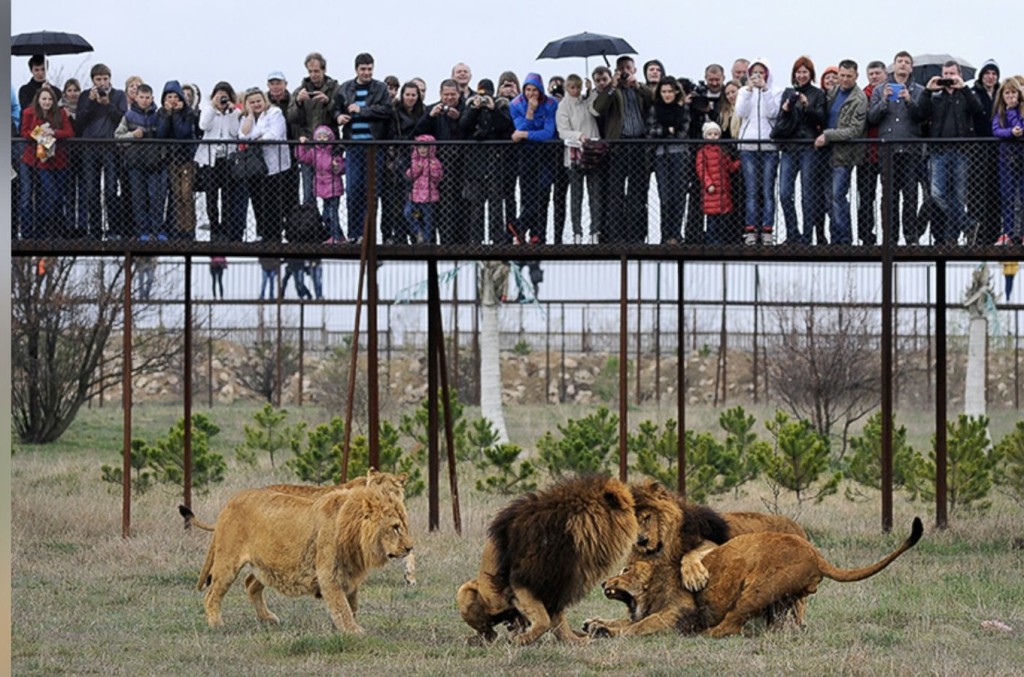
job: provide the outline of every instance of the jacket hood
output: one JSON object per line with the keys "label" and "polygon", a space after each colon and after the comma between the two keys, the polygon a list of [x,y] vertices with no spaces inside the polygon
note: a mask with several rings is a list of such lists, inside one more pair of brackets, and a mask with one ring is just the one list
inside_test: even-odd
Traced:
{"label": "jacket hood", "polygon": [[318,125],[314,130],[313,134],[314,138],[321,133],[326,133],[328,136],[328,140],[333,141],[337,139],[333,130],[330,126],[324,125]]}
{"label": "jacket hood", "polygon": [[773,84],[773,71],[769,60],[763,57],[759,57],[752,60],[748,68],[748,76],[753,67],[759,64],[763,66],[767,71],[766,84],[767,89],[771,89]]}
{"label": "jacket hood", "polygon": [[168,93],[173,93],[177,94],[182,103],[186,103],[186,100],[182,86],[177,80],[169,80],[164,86],[160,101],[162,106]]}
{"label": "jacket hood", "polygon": [[665,71],[665,67],[661,61],[657,59],[651,59],[643,64],[643,68],[642,75],[646,78],[646,71],[650,65],[655,64],[660,68],[661,72],[661,76],[664,78],[667,74]]}
{"label": "jacket hood", "polygon": [[[427,157],[434,158],[436,154],[436,146],[432,144],[437,140],[433,135],[427,134],[423,134],[415,137],[416,144],[431,144],[427,146],[428,150]],[[416,154],[415,146],[412,153]]]}
{"label": "jacket hood", "polygon": [[977,72],[976,76],[976,80],[980,81],[983,74],[988,70],[994,70],[996,74],[997,79],[1001,77],[1000,73],[1000,69],[997,63],[994,59],[989,59],[984,62]]}
{"label": "jacket hood", "polygon": [[541,95],[541,103],[547,98],[543,80],[539,74],[532,72],[527,74],[522,83],[522,89],[525,89],[525,85],[532,85],[538,88]]}
{"label": "jacket hood", "polygon": [[823,70],[821,75],[819,84],[821,88],[827,92],[828,90],[825,86],[825,76],[829,74],[829,73],[838,74],[838,67],[834,65],[830,65]]}

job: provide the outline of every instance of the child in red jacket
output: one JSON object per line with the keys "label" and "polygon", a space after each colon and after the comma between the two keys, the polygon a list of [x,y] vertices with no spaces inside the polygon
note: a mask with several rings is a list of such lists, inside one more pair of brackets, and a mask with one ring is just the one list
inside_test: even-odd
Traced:
{"label": "child in red jacket", "polygon": [[444,173],[441,162],[436,158],[435,139],[432,135],[421,135],[414,138],[418,143],[412,147],[410,167],[406,170],[406,176],[411,182],[411,189],[404,213],[409,224],[414,243],[431,243],[433,239],[433,206],[440,201],[439,185]]}
{"label": "child in red jacket", "polygon": [[701,182],[703,211],[707,218],[707,243],[712,244],[722,244],[728,240],[730,234],[725,232],[728,221],[726,217],[733,209],[731,194],[731,174],[737,171],[741,162],[729,154],[724,146],[718,143],[721,137],[721,128],[714,122],[707,122],[702,127],[703,138],[710,142],[699,148],[696,159],[696,169]]}

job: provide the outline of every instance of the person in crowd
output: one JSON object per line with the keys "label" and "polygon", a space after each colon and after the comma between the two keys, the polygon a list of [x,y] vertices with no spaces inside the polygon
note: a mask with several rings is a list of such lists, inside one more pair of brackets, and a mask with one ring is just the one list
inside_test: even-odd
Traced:
{"label": "person in crowd", "polygon": [[[811,245],[814,231],[822,231],[825,209],[826,154],[816,149],[811,142],[821,134],[825,121],[825,93],[814,84],[816,78],[814,62],[807,56],[801,56],[794,62],[791,72],[790,86],[782,92],[773,139],[789,143],[780,143],[779,200],[786,228],[786,241],[796,244]],[[801,196],[801,219],[798,223],[795,199],[797,174],[800,174]],[[824,242],[819,234],[819,244]]]}
{"label": "person in crowd", "polygon": [[274,300],[277,296],[277,277],[281,262],[280,258],[274,257],[260,257],[258,260],[261,270],[262,275],[261,280],[261,288],[259,298],[262,301],[265,297]]}
{"label": "person in crowd", "polygon": [[[681,104],[683,96],[681,86],[673,76],[665,76],[660,79],[653,104],[647,122],[648,138],[669,141],[658,145],[654,148],[654,164],[660,204],[660,241],[665,244],[678,244],[683,235],[681,231],[684,205],[684,166],[687,154],[685,145],[670,142],[689,137],[689,108]],[[695,231],[689,231],[687,235],[693,235]]]}
{"label": "person in crowd", "polygon": [[401,83],[397,77],[393,75],[389,75],[384,78],[384,82],[387,87],[392,104],[394,103],[398,96]]}
{"label": "person in crowd", "polygon": [[[381,231],[391,233],[391,241],[385,240],[385,244],[408,244],[410,236],[403,213],[404,209],[405,197],[408,193],[408,183],[404,173],[409,165],[409,150],[407,145],[389,145],[386,149],[386,166],[382,183],[382,200]],[[425,112],[425,108],[419,88],[412,80],[401,86],[398,95],[393,104],[394,111],[388,138],[398,141],[410,141],[414,139],[416,125]]]}
{"label": "person in crowd", "polygon": [[873,87],[868,114],[868,123],[877,125],[879,139],[892,144],[891,149],[885,148],[880,152],[887,152],[891,158],[893,191],[889,202],[893,242],[899,241],[901,228],[906,244],[917,245],[924,229],[918,219],[919,191],[918,186],[924,174],[923,144],[912,143],[904,144],[894,143],[903,140],[916,140],[921,138],[923,117],[920,105],[925,93],[924,87],[912,79],[913,59],[908,51],[900,51],[894,56],[892,73],[884,84]]}
{"label": "person in crowd", "polygon": [[328,244],[342,244],[345,240],[341,227],[339,216],[340,200],[345,191],[342,175],[345,171],[345,162],[341,147],[335,144],[336,137],[331,126],[325,124],[318,126],[314,131],[311,145],[305,138],[300,137],[300,144],[296,149],[296,157],[301,161],[314,169],[314,195],[322,201],[321,217],[328,228],[329,235]]}
{"label": "person in crowd", "polygon": [[420,96],[421,100],[425,100],[427,87],[426,82],[423,78],[419,77],[413,77],[410,81],[416,84],[420,92]]}
{"label": "person in crowd", "polygon": [[463,103],[473,94],[471,86],[472,76],[471,68],[466,64],[461,62],[452,67],[450,77],[458,83],[460,97]]}
{"label": "person in crowd", "polygon": [[[326,74],[326,60],[319,52],[312,52],[306,56],[304,63],[308,74],[293,92],[288,106],[287,117],[288,123],[296,128],[299,142],[304,143],[312,139],[315,129],[322,125],[326,125],[335,128],[334,103],[338,93],[339,83]],[[315,168],[299,159],[298,168],[302,183],[302,203],[315,203]]]}
{"label": "person in crowd", "polygon": [[[72,143],[68,149],[68,156],[69,166],[64,194],[64,203],[61,207],[62,230],[69,229],[67,224],[74,224],[77,218],[81,187],[81,147]],[[81,93],[81,83],[75,78],[70,78],[64,81],[62,97],[58,103],[67,114],[73,128],[77,128],[77,111],[78,103]]]}
{"label": "person in crowd", "polygon": [[740,161],[731,155],[723,145],[717,142],[722,138],[722,130],[717,123],[709,122],[704,124],[703,137],[707,143],[701,146],[696,155],[696,170],[704,194],[702,206],[707,219],[707,242],[714,245],[727,244],[735,241],[736,230],[732,228],[728,216],[733,212],[732,189],[732,175],[737,172],[740,166]]}
{"label": "person in crowd", "polygon": [[[279,70],[270,72],[267,77],[267,88],[266,93],[269,104],[280,109],[286,121],[286,132],[288,142],[294,142],[298,140],[298,127],[287,122],[288,111],[291,106],[292,96],[288,87],[288,82],[284,73]],[[281,180],[286,185],[282,197],[283,201],[280,212],[285,215],[291,214],[300,203],[300,176],[298,163],[292,163]],[[243,203],[249,200],[247,184],[241,183],[239,187],[243,197]],[[286,148],[282,147],[280,152],[285,152]],[[286,152],[291,152],[289,147]]]}
{"label": "person in crowd", "polygon": [[78,102],[81,94],[81,86],[79,81],[74,78],[70,78],[64,82],[61,100],[59,104],[65,111],[73,123],[76,118]]}
{"label": "person in crowd", "polygon": [[658,59],[651,59],[644,63],[643,68],[643,72],[646,86],[653,92],[656,92],[660,80],[666,75],[663,63]]}
{"label": "person in crowd", "polygon": [[[554,243],[558,244],[562,243],[567,213],[566,208],[568,193],[568,171],[557,157],[552,162],[553,168],[552,173],[553,229]],[[565,96],[565,80],[560,74],[548,78],[547,93],[556,103],[556,108]],[[552,147],[552,154],[561,157],[560,149]]]}
{"label": "person in crowd", "polygon": [[[498,145],[486,144],[473,149],[467,156],[473,160],[467,162],[464,173],[465,181],[463,196],[470,204],[468,215],[469,240],[474,243],[485,242],[485,224],[489,225],[490,240],[494,242],[503,232],[505,225],[500,188],[504,168],[501,162],[501,149]],[[461,133],[465,139],[482,142],[507,141],[514,130],[508,100],[495,97],[494,84],[490,79],[482,79],[477,86],[476,94],[468,99],[459,121]]]}
{"label": "person in crowd", "polygon": [[829,65],[824,70],[821,76],[820,88],[827,93],[838,84],[838,67],[834,65]]}
{"label": "person in crowd", "polygon": [[[963,80],[958,62],[948,60],[942,67],[941,75],[932,77],[925,86],[926,94],[921,98],[920,109],[922,117],[931,122],[930,137],[939,139],[948,138],[962,139],[976,136],[974,124],[983,106]],[[930,148],[931,195],[943,217],[943,227],[940,233],[932,233],[936,244],[955,244],[962,233],[969,235],[966,208],[968,154],[962,146],[937,145]]]}
{"label": "person in crowd", "polygon": [[[721,138],[731,140],[739,138],[741,119],[735,109],[738,94],[743,85],[740,80],[731,80],[723,86],[723,102],[719,114],[719,125],[721,132]],[[724,215],[724,231],[727,235],[724,242],[733,242],[742,237],[744,225],[744,211],[742,207],[745,203],[745,191],[741,173],[737,173],[731,180],[731,201],[733,208],[730,212]],[[725,149],[732,159],[738,160],[738,148],[732,144],[727,144]]]}
{"label": "person in crowd", "polygon": [[255,216],[258,241],[280,242],[284,223],[284,195],[288,188],[288,171],[291,166],[290,154],[283,142],[287,140],[287,122],[279,107],[270,105],[266,94],[256,86],[245,91],[244,100],[245,113],[239,125],[239,141],[264,141],[260,146],[267,169],[267,175],[251,178],[246,185],[251,197]]}
{"label": "person in crowd", "polygon": [[[870,144],[868,148],[865,160],[857,169],[857,220],[860,243],[864,245],[876,245],[881,239],[876,230],[876,201],[878,180],[880,176],[880,168],[877,144]],[[874,60],[867,63],[866,74],[868,82],[863,91],[869,103],[869,116],[865,136],[870,139],[877,139],[879,134],[878,124],[870,122],[870,109],[874,88],[884,86],[887,79],[885,63],[879,60]]]}
{"label": "person in crowd", "polygon": [[228,155],[236,150],[241,113],[235,107],[236,94],[234,88],[225,80],[214,85],[212,94],[207,104],[200,109],[198,125],[203,137],[203,143],[199,144],[194,158],[198,166],[198,171],[205,174],[203,184],[206,194],[205,205],[210,228],[210,241],[243,241],[245,228],[245,202],[242,198],[241,187],[230,173]]}
{"label": "person in crowd", "polygon": [[317,300],[322,300],[323,296],[323,274],[322,259],[318,258],[305,259],[305,271],[312,281],[314,295]]}
{"label": "person in crowd", "polygon": [[144,83],[143,77],[136,75],[132,75],[125,79],[124,91],[126,98],[126,103],[129,108],[134,103],[137,95],[138,86]]}
{"label": "person in crowd", "polygon": [[521,242],[542,243],[546,240],[548,202],[554,169],[549,147],[545,142],[556,138],[557,101],[545,94],[543,81],[537,73],[530,73],[523,79],[523,92],[510,103],[510,111],[515,130],[511,135],[512,141],[521,144],[517,154],[519,179],[522,192],[519,217],[513,228],[513,237]]}
{"label": "person in crowd", "polygon": [[583,92],[584,81],[578,74],[570,74],[565,81],[565,95],[559,104],[556,116],[556,125],[558,136],[564,141],[563,163],[568,175],[571,226],[573,230],[573,244],[582,244],[584,236],[582,225],[582,206],[585,177],[587,185],[588,201],[592,218],[591,225],[592,232],[598,232],[594,227],[593,216],[602,210],[597,193],[594,188],[592,174],[584,174],[580,163],[584,144],[600,139],[600,134],[596,120],[588,105],[590,88]]}
{"label": "person in crowd", "polygon": [[[435,234],[442,244],[470,244],[468,224],[465,215],[469,210],[469,205],[462,195],[464,184],[462,168],[462,158],[459,147],[455,145],[441,145],[438,149],[437,156],[444,168],[444,176],[440,184],[440,202],[435,214]],[[459,123],[465,105],[459,95],[458,83],[453,79],[446,79],[440,83],[440,101],[427,106],[415,129],[416,136],[429,135],[438,141],[455,141],[464,139]]]}
{"label": "person in crowd", "polygon": [[410,164],[406,174],[411,184],[411,189],[405,207],[404,212],[414,244],[433,243],[433,220],[434,206],[441,200],[439,187],[445,171],[436,155],[435,139],[429,135],[416,136],[416,143],[411,150]]}
{"label": "person in crowd", "polygon": [[55,234],[59,224],[60,208],[63,203],[69,163],[65,140],[74,136],[74,131],[67,113],[58,105],[56,90],[45,85],[36,90],[30,105],[23,110],[19,127],[22,138],[33,141],[24,145],[19,172],[19,221],[22,237],[28,239],[49,237]]}
{"label": "person in crowd", "polygon": [[[82,194],[79,204],[79,235],[98,239],[102,237],[104,220],[104,204],[109,210],[118,200],[118,157],[113,145],[102,143],[85,145],[82,154]],[[97,63],[90,70],[91,87],[79,98],[77,117],[78,136],[87,139],[112,139],[117,126],[127,110],[127,98],[124,92],[112,87],[110,69],[105,64]]]}
{"label": "person in crowd", "polygon": [[[118,155],[117,168],[118,174],[117,179],[120,189],[120,199],[111,205],[107,205],[107,239],[116,239],[122,237],[130,237],[134,235],[133,200],[131,192],[131,183],[128,178],[126,167],[120,155],[120,151],[116,149]],[[136,100],[138,87],[145,82],[140,75],[130,75],[125,79],[124,88],[126,100],[126,109],[130,110]],[[164,196],[164,202],[173,204],[169,186],[165,186],[168,193]],[[168,230],[165,226],[160,230]]]}
{"label": "person in crowd", "polygon": [[154,238],[166,241],[167,235],[164,229],[167,188],[167,147],[153,143],[135,142],[135,140],[158,138],[158,111],[151,86],[141,83],[137,88],[135,99],[123,117],[114,135],[117,139],[132,141],[124,150],[123,159],[132,198],[131,208],[135,226],[135,236],[144,241]]}
{"label": "person in crowd", "polygon": [[[970,189],[967,193],[967,208],[969,218],[975,229],[969,243],[988,244],[995,241],[1001,231],[1000,227],[998,177],[998,149],[991,143],[979,144],[971,148],[968,169],[970,177]],[[976,74],[972,91],[980,105],[981,112],[975,116],[974,126],[978,138],[991,138],[993,134],[992,121],[1000,80],[1000,70],[996,61],[990,59],[984,62]]]}
{"label": "person in crowd", "polygon": [[[998,171],[1002,228],[1001,234],[994,244],[1001,246],[1017,243],[1024,244],[1024,226],[1020,225],[1024,220],[1024,83],[1014,78],[1004,80],[997,93],[991,125],[992,134],[1001,140],[998,151]],[[1020,208],[1015,207],[1019,202]]]}
{"label": "person in crowd", "polygon": [[[685,103],[689,111],[689,127],[688,138],[701,139],[705,122],[720,122],[720,111],[725,102],[724,91],[724,68],[719,64],[713,63],[706,66],[703,81],[695,85],[684,80],[683,87],[686,94]],[[688,243],[699,244],[704,240],[704,214],[701,204],[703,193],[700,180],[695,171],[695,155],[696,147],[687,145],[685,149],[687,156],[684,163],[683,181],[686,193],[684,203],[686,207],[685,238]]]}
{"label": "person in crowd", "polygon": [[[614,147],[610,161],[610,219],[604,223],[611,228],[611,232],[601,232],[602,240],[638,243],[645,241],[647,229],[649,174],[645,161],[645,146],[626,142]],[[616,71],[612,79],[594,77],[595,91],[591,107],[598,119],[602,138],[615,141],[646,138],[646,114],[653,102],[653,94],[644,86],[637,82],[635,63],[630,56],[620,56],[616,62]]]}
{"label": "person in crowd", "polygon": [[209,270],[211,279],[212,295],[214,299],[218,298],[218,291],[220,300],[223,300],[224,296],[223,276],[228,264],[226,257],[222,256],[211,256],[209,263]]}
{"label": "person in crowd", "polygon": [[282,299],[285,295],[289,279],[294,278],[294,285],[296,293],[299,299],[312,299],[313,297],[305,283],[305,260],[301,258],[288,258],[284,260],[285,262],[285,273],[282,281],[281,290]]}
{"label": "person in crowd", "polygon": [[827,107],[827,120],[824,131],[815,139],[815,148],[831,147],[830,162],[832,169],[831,245],[852,245],[852,230],[849,191],[854,168],[863,162],[865,150],[864,144],[852,144],[847,142],[863,137],[866,126],[867,98],[857,84],[858,66],[855,61],[847,59],[840,62],[838,68],[838,85],[828,92]]}
{"label": "person in crowd", "polygon": [[30,79],[18,89],[17,99],[12,98],[12,102],[17,101],[19,108],[23,111],[32,107],[36,94],[43,86],[48,85],[47,79],[48,61],[45,55],[41,54],[37,54],[30,57],[28,65],[31,75]]}
{"label": "person in crowd", "polygon": [[741,86],[745,86],[747,83],[748,72],[750,63],[746,58],[738,58],[733,63],[730,74],[732,80],[738,81]]}
{"label": "person in crowd", "polygon": [[[346,140],[357,141],[383,140],[387,137],[393,112],[390,95],[385,84],[373,78],[374,68],[374,57],[368,53],[359,53],[354,60],[355,78],[346,81],[339,86],[333,111],[335,121]],[[377,152],[376,163],[377,171],[371,178],[368,163],[370,147],[363,145],[349,145],[346,150],[346,170],[348,179],[347,202],[348,236],[351,242],[357,243],[361,241],[367,209],[367,189],[371,180],[377,184],[384,161],[383,153]],[[385,242],[394,237],[393,233],[383,232],[382,237]],[[378,189],[376,195],[381,196]]]}
{"label": "person in crowd", "polygon": [[770,142],[770,134],[778,114],[781,94],[773,89],[770,65],[766,59],[755,59],[750,65],[747,84],[737,94],[736,112],[742,119],[739,138],[742,143],[738,145],[746,195],[744,235],[744,244],[755,245],[760,241],[764,245],[774,244],[775,186],[778,162],[778,153],[775,145]]}
{"label": "person in crowd", "polygon": [[[518,178],[515,168],[517,163],[516,159],[519,149],[519,144],[498,146],[498,157],[501,167],[499,176],[501,199],[501,209],[499,214],[503,228],[515,219],[518,213],[518,202],[516,189]],[[498,86],[495,96],[496,104],[510,104],[521,92],[520,80],[514,71],[507,70],[501,73],[498,80]],[[499,241],[498,233],[491,233],[491,241]],[[503,229],[501,237],[506,237],[507,231]]]}
{"label": "person in crowd", "polygon": [[[196,165],[193,159],[195,152],[195,144],[173,143],[166,150],[169,191],[169,202],[167,212],[167,221],[173,221],[172,232],[177,239],[195,239],[196,213],[194,195],[192,187],[195,179]],[[157,117],[157,137],[178,142],[195,140],[198,126],[195,110],[188,106],[180,83],[176,80],[170,80],[165,84],[161,97],[161,105]]]}

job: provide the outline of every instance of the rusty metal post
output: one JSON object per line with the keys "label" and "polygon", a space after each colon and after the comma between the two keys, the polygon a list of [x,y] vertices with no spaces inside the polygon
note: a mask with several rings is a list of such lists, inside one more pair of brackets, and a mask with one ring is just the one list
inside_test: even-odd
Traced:
{"label": "rusty metal post", "polygon": [[635,402],[638,407],[642,401],[641,380],[641,374],[642,356],[641,352],[642,340],[642,310],[643,306],[642,293],[642,261],[637,260],[637,311],[636,344],[635,379]]}
{"label": "rusty metal post", "polygon": [[305,320],[305,304],[300,302],[299,309],[299,328],[298,351],[298,378],[296,398],[298,407],[302,407],[303,401],[304,360],[304,354],[305,344],[304,340]]}
{"label": "rusty metal post", "polygon": [[758,340],[759,334],[759,293],[760,289],[759,274],[759,266],[755,263],[754,270],[754,276],[753,335],[752,339],[753,355],[752,373],[753,389],[753,401],[756,405],[759,401],[758,391],[759,375],[759,369],[760,365],[759,360]]}
{"label": "rusty metal post", "polygon": [[439,530],[439,456],[438,433],[438,332],[435,327],[436,317],[440,317],[440,299],[433,291],[438,288],[437,260],[432,259],[427,262],[428,271],[428,393],[428,530],[433,531]]}
{"label": "rusty metal post", "polygon": [[627,443],[628,381],[628,375],[627,364],[629,355],[628,350],[628,261],[624,254],[620,259],[620,312],[619,383],[619,480],[626,482],[628,475]]}
{"label": "rusty metal post", "polygon": [[213,352],[212,315],[212,302],[207,304],[208,312],[208,334],[207,349],[208,353],[207,357],[208,397],[208,408],[213,409]]}
{"label": "rusty metal post", "polygon": [[654,378],[655,384],[654,389],[656,405],[660,406],[661,399],[660,380],[661,342],[660,344],[661,326],[661,260],[656,263],[656,285],[655,306],[654,329],[654,345],[655,373]]}
{"label": "rusty metal post", "polygon": [[348,478],[348,464],[350,455],[351,427],[355,395],[355,386],[362,306],[364,280],[366,276],[368,239],[364,236],[360,259],[358,279],[353,334],[351,350],[345,420],[342,448],[341,471],[341,481],[345,482]]}
{"label": "rusty metal post", "polygon": [[894,402],[893,393],[894,342],[893,337],[894,269],[893,252],[894,242],[898,233],[893,233],[892,222],[893,205],[892,146],[886,146],[883,155],[881,203],[883,207],[881,222],[882,229],[881,294],[881,407],[882,423],[881,456],[881,525],[883,532],[891,532],[893,525],[893,455],[892,451]]}
{"label": "rusty metal post", "polygon": [[686,496],[686,452],[685,435],[686,425],[685,350],[684,346],[685,336],[684,276],[684,262],[681,258],[677,264],[677,390],[678,439],[677,444],[677,490],[681,495]]}
{"label": "rusty metal post", "polygon": [[132,271],[133,259],[129,250],[125,255],[123,356],[122,363],[123,448],[122,513],[122,537],[126,539],[131,536],[131,444],[133,395],[131,374],[132,370]]}
{"label": "rusty metal post", "polygon": [[184,294],[184,368],[183,379],[184,415],[183,466],[184,502],[186,506],[191,506],[192,486],[192,375],[192,354],[193,310],[191,293],[192,289],[192,258],[189,254],[185,256]]}
{"label": "rusty metal post", "polygon": [[365,253],[367,312],[367,382],[368,460],[370,467],[380,470],[379,445],[379,384],[378,361],[378,304],[376,232],[377,198],[377,147],[371,147],[367,167],[370,178],[367,189],[367,207],[363,232],[363,245]]}
{"label": "rusty metal post", "polygon": [[440,376],[441,394],[441,401],[444,406],[444,429],[447,453],[446,457],[448,468],[450,489],[452,501],[453,521],[454,528],[457,534],[461,535],[462,529],[456,469],[456,463],[451,408],[449,404],[452,398],[448,380],[448,367],[444,342],[440,304],[439,278],[435,275],[430,277],[429,283],[432,287],[427,294],[438,299],[438,303],[432,305],[430,309],[433,314],[431,332],[435,337],[435,344],[437,351],[437,370]]}
{"label": "rusty metal post", "polygon": [[946,311],[946,260],[939,260],[936,265],[936,321],[935,325],[936,347],[936,366],[935,370],[936,388],[935,419],[936,497],[936,526],[941,529],[948,527],[947,504],[947,434],[946,428],[947,410],[947,349],[946,336],[947,332]]}

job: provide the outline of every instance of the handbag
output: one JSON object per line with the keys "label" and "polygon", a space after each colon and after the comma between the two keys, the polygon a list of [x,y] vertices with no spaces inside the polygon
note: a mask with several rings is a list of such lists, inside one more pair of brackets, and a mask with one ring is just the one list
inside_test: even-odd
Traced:
{"label": "handbag", "polygon": [[790,101],[790,109],[787,113],[780,110],[775,122],[770,131],[769,136],[771,140],[783,140],[795,138],[799,134],[800,124],[795,107],[795,102],[800,95],[791,88],[787,88],[782,96],[782,101]]}
{"label": "handbag", "polygon": [[589,140],[583,143],[579,163],[579,167],[585,172],[594,171],[600,168],[606,164],[609,158],[610,145],[605,141],[599,140]]}
{"label": "handbag", "polygon": [[237,180],[244,181],[257,177],[267,175],[268,171],[263,155],[262,148],[254,145],[249,145],[243,150],[234,152],[228,155],[229,170],[232,177]]}

